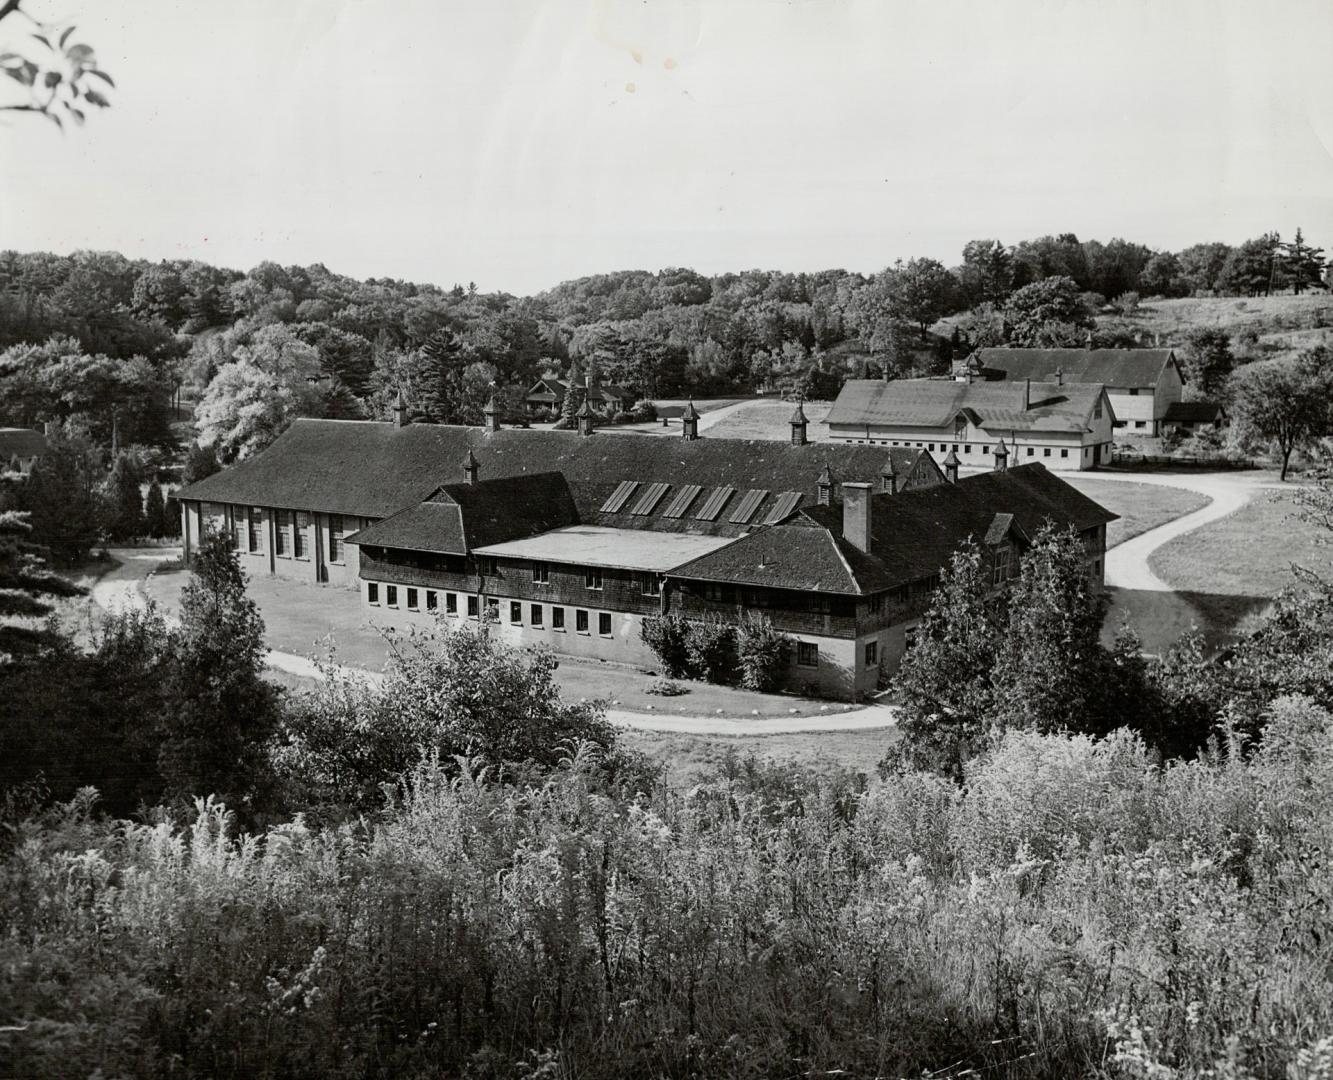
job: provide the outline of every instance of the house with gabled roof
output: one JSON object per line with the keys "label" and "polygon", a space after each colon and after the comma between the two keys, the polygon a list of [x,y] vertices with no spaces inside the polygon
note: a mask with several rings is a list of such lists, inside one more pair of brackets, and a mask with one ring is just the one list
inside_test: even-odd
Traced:
{"label": "house with gabled roof", "polygon": [[0,472],[9,471],[24,473],[30,472],[37,459],[46,453],[46,439],[43,432],[28,428],[18,427],[0,427]]}
{"label": "house with gabled roof", "polygon": [[[633,406],[635,399],[634,392],[620,385],[598,383],[589,388],[581,381],[580,386],[584,388],[584,399],[599,415],[611,416],[618,412],[627,411]],[[543,411],[560,412],[569,387],[566,381],[550,376],[544,376],[533,385],[525,396],[525,404],[529,415]]]}
{"label": "house with gabled roof", "polygon": [[1011,381],[1052,381],[1058,378],[1073,382],[1100,383],[1105,387],[1116,417],[1115,427],[1133,435],[1158,436],[1171,404],[1182,400],[1185,376],[1172,348],[1088,348],[981,348],[964,362],[958,376]]}
{"label": "house with gabled roof", "polygon": [[1109,462],[1115,414],[1102,384],[1069,382],[1059,375],[1051,382],[964,379],[848,380],[826,418],[831,438],[849,443],[924,450],[941,463],[952,451],[965,467],[986,467],[988,450],[998,441],[1008,441],[1013,464],[1039,461],[1052,470],[1084,470]]}

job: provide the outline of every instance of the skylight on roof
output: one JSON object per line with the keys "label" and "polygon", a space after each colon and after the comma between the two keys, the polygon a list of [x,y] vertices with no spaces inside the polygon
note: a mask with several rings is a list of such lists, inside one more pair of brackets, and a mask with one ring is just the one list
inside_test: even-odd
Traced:
{"label": "skylight on roof", "polygon": [[711,521],[716,520],[728,501],[735,492],[735,488],[728,486],[715,488],[705,500],[703,504],[695,515],[696,520]]}
{"label": "skylight on roof", "polygon": [[702,490],[701,485],[685,485],[678,491],[669,504],[663,515],[666,518],[682,518],[691,504]]}
{"label": "skylight on roof", "polygon": [[776,499],[768,514],[762,524],[774,524],[784,519],[796,508],[801,498],[801,492],[782,492]]}
{"label": "skylight on roof", "polygon": [[670,487],[670,483],[654,483],[649,485],[629,512],[635,515],[648,515],[652,513]]}
{"label": "skylight on roof", "polygon": [[729,523],[740,524],[747,524],[768,492],[766,489],[753,489],[746,492],[734,509],[728,519]]}
{"label": "skylight on roof", "polygon": [[627,480],[619,483],[616,489],[600,508],[600,512],[609,513],[616,513],[620,511],[639,485],[637,481]]}

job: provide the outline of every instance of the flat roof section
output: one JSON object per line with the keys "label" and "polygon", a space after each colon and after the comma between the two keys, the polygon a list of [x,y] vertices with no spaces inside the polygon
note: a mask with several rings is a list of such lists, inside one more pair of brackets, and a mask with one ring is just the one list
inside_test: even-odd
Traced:
{"label": "flat roof section", "polygon": [[582,525],[557,529],[532,537],[475,548],[472,554],[622,569],[663,572],[733,543],[736,538]]}

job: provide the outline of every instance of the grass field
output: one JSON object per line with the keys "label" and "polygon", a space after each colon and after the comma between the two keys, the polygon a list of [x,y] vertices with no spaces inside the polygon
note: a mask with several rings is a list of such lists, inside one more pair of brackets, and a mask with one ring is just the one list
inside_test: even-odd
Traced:
{"label": "grass field", "polygon": [[[790,437],[789,420],[796,406],[790,401],[765,401],[752,403],[726,417],[707,431],[710,437],[741,439],[767,439],[785,441]],[[809,423],[806,436],[812,441],[827,441],[829,428],[823,422],[832,404],[828,402],[806,402],[803,407]]]}
{"label": "grass field", "polygon": [[1157,576],[1178,590],[1232,596],[1271,597],[1293,582],[1292,564],[1327,570],[1333,551],[1318,542],[1333,537],[1298,518],[1293,498],[1285,492],[1262,494],[1238,512],[1163,545],[1149,559],[1149,566]]}
{"label": "grass field", "polygon": [[1062,474],[1064,478],[1080,491],[1120,517],[1109,525],[1107,531],[1107,544],[1109,548],[1207,505],[1208,498],[1195,492],[1160,485],[1102,480],[1080,474]]}
{"label": "grass field", "polygon": [[686,787],[719,768],[730,755],[742,760],[750,756],[778,764],[797,762],[818,770],[852,769],[873,777],[877,764],[896,737],[896,731],[889,729],[880,731],[743,737],[709,737],[633,731],[625,732],[621,737],[626,748],[644,753],[665,768],[668,781],[676,787]]}

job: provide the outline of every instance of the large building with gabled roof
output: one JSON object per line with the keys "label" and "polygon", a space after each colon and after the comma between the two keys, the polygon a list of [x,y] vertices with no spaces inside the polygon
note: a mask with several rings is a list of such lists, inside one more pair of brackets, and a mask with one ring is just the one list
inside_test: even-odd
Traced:
{"label": "large building with gabled roof", "polygon": [[924,450],[940,462],[953,451],[965,467],[987,467],[989,449],[1000,441],[1008,441],[1013,465],[1037,460],[1052,470],[1085,470],[1110,461],[1115,414],[1102,384],[1070,382],[1058,374],[1050,381],[990,381],[968,377],[958,379],[848,380],[826,418],[831,439],[858,444]]}
{"label": "large building with gabled roof", "polygon": [[644,618],[671,612],[735,620],[759,611],[792,640],[786,681],[791,687],[854,700],[871,692],[895,669],[951,553],[970,536],[983,544],[999,582],[1015,571],[1018,554],[1046,521],[1078,530],[1087,546],[1090,572],[1100,582],[1106,523],[1114,517],[1042,467],[1008,468],[1003,444],[993,473],[960,479],[957,458],[948,459],[947,478],[925,452],[912,448],[808,442],[798,408],[790,442],[705,439],[686,421],[683,438],[486,428],[300,420],[263,453],[180,491],[187,553],[209,525],[228,530],[250,571],[356,586],[370,623],[399,626],[438,620],[487,620],[517,645],[547,645],[562,654],[657,667],[640,633]]}
{"label": "large building with gabled roof", "polygon": [[1171,404],[1182,401],[1185,376],[1172,348],[1087,348],[981,348],[965,361],[959,375],[969,374],[986,380],[1051,381],[1061,377],[1070,382],[1100,383],[1104,386],[1116,418],[1115,428],[1146,437],[1160,435]]}

